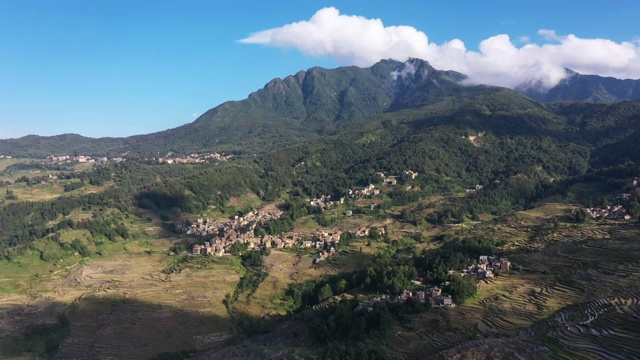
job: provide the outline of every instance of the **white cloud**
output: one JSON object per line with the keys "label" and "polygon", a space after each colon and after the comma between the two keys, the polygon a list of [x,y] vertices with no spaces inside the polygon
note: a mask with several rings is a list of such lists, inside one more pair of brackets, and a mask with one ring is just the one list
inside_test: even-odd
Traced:
{"label": "white cloud", "polygon": [[545,39],[551,41],[560,41],[564,38],[557,34],[555,30],[545,29],[541,29],[539,30],[538,31],[538,35],[542,36]]}
{"label": "white cloud", "polygon": [[193,113],[192,112],[191,117],[195,119],[196,118],[200,115],[197,113]]}
{"label": "white cloud", "polygon": [[[605,39],[585,39],[572,35],[560,36],[554,30],[542,29],[537,33],[551,43],[540,45],[528,43],[520,47],[515,46],[508,35],[500,34],[481,41],[478,51],[467,50],[463,41],[456,39],[440,44],[431,43],[425,33],[409,26],[385,26],[381,20],[341,14],[336,8],[330,7],[319,10],[310,19],[255,33],[239,42],[249,44],[260,44],[282,48],[295,48],[307,55],[331,57],[344,65],[370,66],[380,60],[389,58],[404,61],[412,57],[425,59],[438,69],[459,71],[469,76],[472,82],[511,87],[528,86],[552,87],[566,76],[563,68],[570,68],[580,73],[625,78],[640,78],[640,46],[631,42],[618,43]],[[528,42],[529,38],[519,38],[523,42]]]}
{"label": "white cloud", "polygon": [[528,36],[520,36],[518,39],[519,42],[524,43],[530,43],[531,41],[530,37]]}

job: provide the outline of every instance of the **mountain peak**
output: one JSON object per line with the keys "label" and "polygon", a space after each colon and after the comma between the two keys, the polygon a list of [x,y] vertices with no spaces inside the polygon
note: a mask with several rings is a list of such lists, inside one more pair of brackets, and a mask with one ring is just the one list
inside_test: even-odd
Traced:
{"label": "mountain peak", "polygon": [[391,72],[390,74],[394,81],[403,80],[413,80],[426,78],[431,72],[435,70],[428,62],[420,59],[412,58],[400,64],[397,69]]}

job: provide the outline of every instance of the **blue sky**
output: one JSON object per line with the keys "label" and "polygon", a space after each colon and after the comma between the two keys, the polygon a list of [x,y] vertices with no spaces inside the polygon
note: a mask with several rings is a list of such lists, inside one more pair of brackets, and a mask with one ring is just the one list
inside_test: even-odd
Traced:
{"label": "blue sky", "polygon": [[[327,7],[336,7],[342,15],[357,15],[367,19],[380,19],[386,26],[409,26],[427,35],[430,43],[441,44],[454,39],[461,39],[469,52],[464,61],[477,58],[478,43],[499,34],[508,34],[512,44],[518,48],[527,44],[564,43],[559,37],[571,34],[583,39],[608,39],[616,44],[627,42],[637,45],[640,29],[637,23],[640,6],[636,1],[620,1],[606,9],[601,4],[555,1],[517,2],[513,1],[342,1],[245,1],[225,2],[201,1],[140,1],[1,0],[0,5],[0,138],[18,137],[30,134],[47,135],[74,133],[95,137],[143,134],[174,127],[193,121],[195,116],[228,100],[240,100],[275,77],[283,77],[313,66],[335,67],[350,62],[332,51],[317,57],[301,48],[304,37],[291,39],[293,45],[283,45],[274,40],[238,42],[258,32],[309,19],[318,11]],[[582,63],[572,58],[561,64],[576,64],[586,71],[603,68],[601,63]],[[612,66],[610,74],[636,78],[636,71],[625,72],[625,63]],[[491,82],[492,73],[472,67],[468,70],[478,72],[478,78]],[[555,30],[559,38],[542,34],[540,29]],[[590,47],[596,54],[600,48]],[[368,54],[365,48],[358,55]],[[466,70],[469,64],[460,64]]]}

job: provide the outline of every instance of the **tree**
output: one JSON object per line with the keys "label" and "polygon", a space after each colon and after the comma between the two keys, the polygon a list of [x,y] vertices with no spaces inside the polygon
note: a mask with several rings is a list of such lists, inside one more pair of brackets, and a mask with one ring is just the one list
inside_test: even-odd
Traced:
{"label": "tree", "polygon": [[589,220],[590,216],[586,209],[582,208],[578,208],[573,214],[574,222],[579,223],[585,223]]}
{"label": "tree", "polygon": [[474,296],[477,292],[477,287],[474,280],[469,278],[464,278],[457,274],[449,277],[449,286],[445,290],[451,294],[454,303],[459,304],[463,304],[467,298]]}
{"label": "tree", "polygon": [[333,297],[333,292],[330,285],[329,284],[325,284],[320,290],[318,298],[320,302],[331,297],[332,295]]}
{"label": "tree", "polygon": [[342,293],[346,290],[348,285],[347,281],[343,278],[341,278],[336,284],[336,291],[334,291],[338,294]]}

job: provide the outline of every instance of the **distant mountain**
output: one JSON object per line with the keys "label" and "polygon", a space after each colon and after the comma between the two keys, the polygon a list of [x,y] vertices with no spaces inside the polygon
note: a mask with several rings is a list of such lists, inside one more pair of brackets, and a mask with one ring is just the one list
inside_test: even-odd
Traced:
{"label": "distant mountain", "polygon": [[629,79],[623,80],[610,77],[603,77],[595,75],[582,75],[567,69],[568,77],[563,80],[556,86],[546,91],[541,91],[533,89],[525,90],[524,93],[534,99],[546,102],[574,101],[597,102],[607,102],[612,103],[640,99],[640,80],[633,80]]}
{"label": "distant mountain", "polygon": [[[76,154],[111,156],[126,154],[150,156],[171,152],[181,154],[206,151],[219,151],[245,153],[262,153],[288,147],[335,134],[355,123],[361,128],[369,122],[374,123],[383,117],[387,122],[416,117],[442,123],[468,118],[479,128],[478,119],[483,118],[482,128],[491,127],[500,134],[550,134],[557,131],[565,131],[570,121],[591,121],[593,106],[582,104],[569,108],[545,103],[565,100],[614,102],[640,97],[640,81],[586,76],[573,73],[561,83],[545,93],[526,91],[528,97],[514,90],[490,86],[466,86],[461,83],[467,76],[456,72],[435,70],[427,61],[412,59],[405,62],[384,60],[366,69],[353,66],[330,69],[315,67],[281,79],[275,79],[243,100],[226,102],[208,111],[192,123],[160,132],[123,138],[109,138],[93,139],[71,134],[49,137],[29,136],[18,139],[0,140],[0,154],[19,156],[42,157],[49,155]],[[618,121],[609,117],[600,126],[604,129]],[[599,111],[609,111],[608,105],[601,105]]]}
{"label": "distant mountain", "polygon": [[331,134],[346,123],[378,114],[408,108],[424,106],[446,96],[456,96],[471,89],[457,83],[466,76],[455,72],[435,70],[425,61],[413,59],[403,63],[386,59],[369,68],[343,67],[331,70],[317,67],[280,79],[273,79],[264,88],[250,94],[246,100],[226,102],[208,111],[192,123],[157,133],[121,138],[90,139],[75,135],[67,135],[48,137],[30,136],[18,139],[0,140],[0,153],[21,156],[41,156],[51,154],[81,153],[91,155],[131,153],[150,154],[171,152],[182,153],[215,150],[244,150],[253,152],[272,149],[324,135]]}

